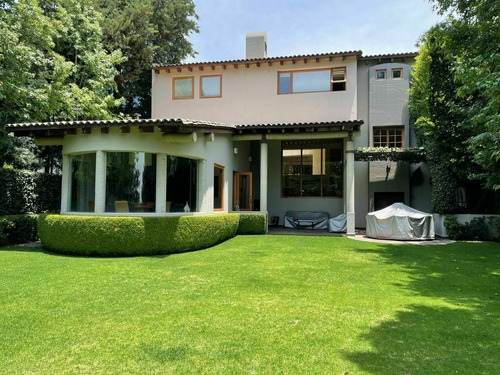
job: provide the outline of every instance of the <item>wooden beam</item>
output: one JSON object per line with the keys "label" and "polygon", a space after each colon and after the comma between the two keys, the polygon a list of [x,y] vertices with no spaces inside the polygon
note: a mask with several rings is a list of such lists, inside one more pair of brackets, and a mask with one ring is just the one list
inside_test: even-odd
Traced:
{"label": "wooden beam", "polygon": [[292,64],[296,65],[294,64],[296,64],[296,60],[294,59],[292,59]]}
{"label": "wooden beam", "polygon": [[182,70],[182,68],[177,68],[177,72],[181,72]]}
{"label": "wooden beam", "polygon": [[332,62],[333,61],[333,57],[331,55],[329,58],[329,62]]}
{"label": "wooden beam", "polygon": [[224,64],[222,66],[224,71],[225,69],[226,71],[226,65]]}
{"label": "wooden beam", "polygon": [[191,72],[193,71],[192,67],[188,67],[188,71]]}
{"label": "wooden beam", "polygon": [[211,69],[214,70],[215,70],[215,66],[213,65],[211,65]]}
{"label": "wooden beam", "polygon": [[256,65],[258,67],[260,67],[260,62],[257,62]]}
{"label": "wooden beam", "polygon": [[166,69],[167,73],[170,73],[172,71],[170,70],[172,69],[168,68]]}
{"label": "wooden beam", "polygon": [[307,64],[308,60],[308,59],[305,58],[304,60],[304,64]]}
{"label": "wooden beam", "polygon": [[213,133],[209,133],[204,135],[205,142],[214,142],[215,140],[215,134]]}
{"label": "wooden beam", "polygon": [[270,60],[268,63],[268,66],[272,66],[272,62]]}
{"label": "wooden beam", "polygon": [[199,70],[202,71],[204,70],[203,66],[199,66]]}
{"label": "wooden beam", "polygon": [[130,126],[121,126],[120,129],[120,133],[130,133]]}
{"label": "wooden beam", "polygon": [[82,128],[82,134],[91,134],[91,128]]}
{"label": "wooden beam", "polygon": [[108,134],[109,132],[109,127],[103,127],[99,130],[101,130],[101,134]]}
{"label": "wooden beam", "polygon": [[238,64],[234,64],[234,69],[238,69]]}
{"label": "wooden beam", "polygon": [[316,63],[319,63],[320,59],[318,58],[316,58]]}
{"label": "wooden beam", "polygon": [[280,65],[283,65],[284,64],[283,60],[280,60]]}
{"label": "wooden beam", "polygon": [[142,133],[153,133],[154,131],[154,126],[146,125],[144,126],[139,126],[139,132]]}
{"label": "wooden beam", "polygon": [[65,129],[64,134],[67,135],[76,135],[76,128],[68,128],[70,129]]}
{"label": "wooden beam", "polygon": [[245,64],[246,68],[249,68],[250,64],[248,63]]}

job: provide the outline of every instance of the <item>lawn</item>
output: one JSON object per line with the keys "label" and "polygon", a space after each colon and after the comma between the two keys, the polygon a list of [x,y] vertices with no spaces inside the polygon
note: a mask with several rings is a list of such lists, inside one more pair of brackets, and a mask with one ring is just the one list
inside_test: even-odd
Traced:
{"label": "lawn", "polygon": [[0,249],[0,374],[185,374],[189,373],[252,374],[500,374],[500,245],[493,243],[458,243],[441,246],[391,245],[360,242],[344,237],[261,236],[239,236],[215,247],[201,251],[167,256],[124,258],[90,258],[63,256],[17,247]]}

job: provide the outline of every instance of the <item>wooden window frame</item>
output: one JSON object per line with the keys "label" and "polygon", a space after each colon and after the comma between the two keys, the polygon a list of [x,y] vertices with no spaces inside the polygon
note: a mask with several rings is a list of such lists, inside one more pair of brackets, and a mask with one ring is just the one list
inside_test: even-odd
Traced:
{"label": "wooden window frame", "polygon": [[[398,80],[402,80],[403,78],[403,68],[393,68],[395,69],[391,69],[391,79]],[[396,71],[400,71],[401,75],[399,78],[395,78],[394,76],[394,72]]]}
{"label": "wooden window frame", "polygon": [[[405,131],[404,126],[374,126],[372,133],[372,143],[373,147],[381,147],[396,148],[405,147]],[[384,136],[385,138],[385,145],[380,141],[376,143],[375,140],[375,130],[381,130],[387,132]],[[395,140],[396,134],[391,135],[388,133],[390,131],[394,131],[397,130],[401,130],[401,145],[395,145],[397,141]],[[394,145],[391,145],[391,140],[390,142],[389,137],[394,137],[394,142],[393,140]],[[382,138],[382,135],[379,136]]]}
{"label": "wooden window frame", "polygon": [[[214,163],[214,173],[216,168],[223,170],[221,176],[222,184],[220,184],[220,188],[221,204],[221,208],[215,208],[215,205],[213,208],[214,211],[224,211],[224,182],[225,184],[224,175],[225,171],[224,169],[225,167],[221,165]],[[215,195],[215,190],[214,193]]]}
{"label": "wooden window frame", "polygon": [[[305,94],[323,92],[328,92],[347,91],[347,69],[345,65],[340,67],[331,67],[311,69],[304,69],[286,70],[278,71],[277,78],[277,94],[280,95],[301,94]],[[325,71],[330,70],[330,86],[329,90],[324,90],[301,92],[293,92],[293,74],[298,73],[316,71]],[[335,83],[340,83],[345,82],[345,90],[341,90],[333,91],[333,70],[343,70],[344,74],[344,81],[335,81]],[[280,93],[280,73],[290,73],[290,93]]]}
{"label": "wooden window frame", "polygon": [[[284,143],[282,140],[281,145],[281,163],[280,170],[281,168],[280,183],[280,197],[286,199],[344,199],[345,169],[345,154],[344,156],[345,147],[344,142],[341,142],[342,147],[341,151],[342,159],[342,192],[340,196],[323,196],[323,174],[321,174],[320,186],[321,192],[321,196],[285,196],[283,193],[283,147]],[[317,140],[300,140],[299,143],[301,143],[301,173],[300,177],[301,181],[301,186],[300,190],[302,191],[302,174],[303,170],[302,165],[302,156],[303,144],[313,141],[319,141]],[[324,144],[336,140],[334,139],[328,139],[326,140],[321,140],[321,150],[325,150]],[[323,166],[323,152],[321,152],[321,160],[320,162]]]}
{"label": "wooden window frame", "polygon": [[[213,75],[201,75],[199,81],[199,95],[200,99],[204,99],[221,98],[222,96],[222,74],[215,74]],[[220,92],[219,96],[202,96],[202,79],[206,77],[219,77],[220,79]]]}
{"label": "wooden window frame", "polygon": [[[387,78],[387,69],[379,69],[375,71],[375,80],[380,81],[386,80]],[[384,72],[384,78],[378,78],[378,72]]]}
{"label": "wooden window frame", "polygon": [[[194,76],[180,76],[178,77],[172,77],[172,99],[175,100],[179,100],[194,99]],[[182,79],[191,79],[192,85],[192,93],[191,97],[187,97],[177,98],[175,96],[175,81]]]}

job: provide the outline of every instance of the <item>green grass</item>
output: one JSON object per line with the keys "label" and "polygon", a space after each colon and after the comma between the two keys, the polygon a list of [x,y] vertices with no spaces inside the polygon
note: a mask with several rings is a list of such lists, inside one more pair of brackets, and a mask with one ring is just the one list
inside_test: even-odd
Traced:
{"label": "green grass", "polygon": [[493,243],[458,243],[442,246],[391,245],[360,242],[344,238],[288,236],[240,236],[207,250],[167,256],[127,258],[90,258],[63,256],[11,247],[0,250],[0,374],[185,374],[190,373],[255,374],[500,374],[500,245]]}

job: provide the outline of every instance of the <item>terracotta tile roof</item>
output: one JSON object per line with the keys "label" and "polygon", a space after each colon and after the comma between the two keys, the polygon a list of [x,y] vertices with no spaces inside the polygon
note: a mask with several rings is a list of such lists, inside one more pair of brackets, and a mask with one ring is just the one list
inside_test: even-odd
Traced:
{"label": "terracotta tile roof", "polygon": [[360,60],[373,60],[382,59],[397,58],[401,58],[416,57],[418,54],[418,52],[404,52],[402,53],[385,54],[371,55],[362,56],[361,55]]}
{"label": "terracotta tile roof", "polygon": [[207,65],[236,64],[240,64],[262,62],[268,62],[284,60],[302,59],[309,58],[317,58],[351,56],[357,56],[358,58],[362,55],[362,51],[354,51],[334,52],[313,54],[301,55],[279,56],[275,57],[257,58],[247,59],[225,60],[218,61],[198,62],[187,63],[167,64],[153,64],[152,69],[172,68],[183,67],[196,66]]}

